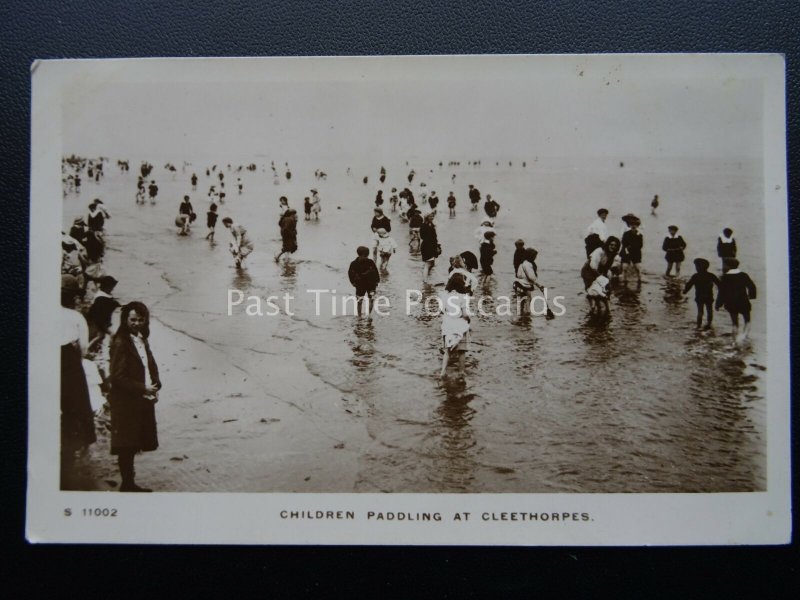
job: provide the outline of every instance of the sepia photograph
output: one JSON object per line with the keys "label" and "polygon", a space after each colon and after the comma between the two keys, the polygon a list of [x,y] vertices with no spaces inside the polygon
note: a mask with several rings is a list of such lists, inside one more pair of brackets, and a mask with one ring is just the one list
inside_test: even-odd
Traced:
{"label": "sepia photograph", "polygon": [[[218,543],[432,543],[559,544],[776,543],[789,538],[789,315],[783,58],[776,55],[465,56],[38,61],[33,64],[30,312],[29,536],[45,541],[214,541]],[[207,511],[223,506],[234,513],[197,539],[186,516],[177,518],[174,530],[138,531],[132,511],[176,510],[187,494]],[[268,513],[266,530],[223,529],[237,513]],[[124,518],[123,531],[72,529],[79,517]],[[634,523],[645,513],[659,525]]]}

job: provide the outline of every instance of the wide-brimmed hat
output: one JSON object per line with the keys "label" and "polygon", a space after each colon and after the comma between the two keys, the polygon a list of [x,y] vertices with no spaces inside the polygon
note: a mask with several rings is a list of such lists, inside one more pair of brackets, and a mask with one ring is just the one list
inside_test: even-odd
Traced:
{"label": "wide-brimmed hat", "polygon": [[624,222],[629,226],[637,226],[641,225],[641,219],[632,213],[627,214],[620,218]]}

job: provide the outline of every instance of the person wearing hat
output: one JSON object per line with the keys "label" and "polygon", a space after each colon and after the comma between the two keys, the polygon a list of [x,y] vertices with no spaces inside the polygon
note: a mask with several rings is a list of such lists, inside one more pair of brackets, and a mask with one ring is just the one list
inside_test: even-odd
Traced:
{"label": "person wearing hat", "polygon": [[487,194],[486,199],[484,206],[484,210],[486,214],[493,222],[496,217],[500,207],[499,203],[492,199],[491,194]]}
{"label": "person wearing hat", "polygon": [[88,327],[83,315],[75,309],[77,299],[83,297],[84,293],[81,285],[77,278],[69,274],[61,274],[61,283],[60,343],[61,347],[60,379],[61,433],[60,490],[72,490],[81,488],[75,468],[76,453],[83,451],[86,447],[96,441],[94,419],[89,392],[82,361],[88,350]]}
{"label": "person wearing hat", "polygon": [[427,279],[435,263],[435,259],[441,254],[441,248],[438,241],[438,236],[434,220],[436,214],[433,211],[425,216],[419,230],[420,239],[420,243],[419,247],[423,264],[423,281]]}
{"label": "person wearing hat", "polygon": [[705,329],[710,329],[713,321],[713,312],[712,308],[714,300],[713,289],[715,285],[719,290],[720,281],[715,274],[709,272],[710,262],[704,258],[695,258],[694,262],[696,273],[692,275],[684,287],[683,292],[686,295],[694,286],[695,290],[695,301],[697,308],[696,326],[699,330],[702,325],[704,308],[706,313],[707,321]]}
{"label": "person wearing hat", "polygon": [[495,234],[494,230],[489,230],[484,233],[484,239],[480,246],[480,265],[482,274],[487,277],[493,274],[492,265],[496,251],[494,242]]}
{"label": "person wearing hat", "polygon": [[118,282],[113,276],[105,275],[96,280],[98,287],[91,305],[86,315],[89,326],[90,339],[92,339],[90,346],[102,341],[105,335],[111,335],[112,318],[112,314],[121,304],[113,298],[112,293]]}
{"label": "person wearing hat", "polygon": [[357,312],[360,317],[362,310],[362,306],[366,301],[366,314],[369,315],[372,309],[372,301],[374,297],[377,286],[380,281],[380,274],[374,261],[369,258],[369,248],[365,246],[359,246],[357,249],[357,258],[351,262],[348,271],[348,276],[351,283],[355,288],[355,295],[357,299]]}
{"label": "person wearing hat", "polygon": [[297,240],[297,214],[295,210],[290,208],[284,214],[279,221],[282,243],[281,251],[275,257],[275,263],[279,262],[280,258],[284,253],[293,254],[298,249]]}
{"label": "person wearing hat", "polygon": [[319,215],[321,211],[321,199],[319,195],[317,189],[311,189],[310,191],[312,195],[311,198],[311,213],[315,220],[319,220]]}
{"label": "person wearing hat", "polygon": [[194,214],[193,208],[188,195],[185,195],[179,207],[179,212],[175,222],[176,226],[180,227],[179,235],[183,236],[188,235],[190,228],[190,223],[192,222]]}
{"label": "person wearing hat", "polygon": [[604,208],[600,208],[597,212],[597,217],[588,227],[585,234],[585,246],[587,257],[588,258],[596,248],[602,247],[609,236],[606,220],[609,213],[608,209]]}
{"label": "person wearing hat", "polygon": [[[716,303],[717,310],[724,306],[730,315],[733,327],[732,334],[734,341],[734,345],[738,345],[747,339],[750,331],[751,305],[750,301],[756,298],[757,290],[750,276],[739,269],[740,262],[734,258],[726,258],[723,264],[723,274],[720,279],[719,292]],[[744,323],[742,335],[739,339],[739,315],[741,315]]]}
{"label": "person wearing hat", "polygon": [[621,236],[621,249],[620,254],[622,266],[622,270],[623,282],[627,282],[629,271],[634,271],[637,279],[637,283],[641,285],[641,275],[640,264],[642,260],[643,237],[640,231],[638,230],[639,222],[638,218],[626,220],[628,228]]}
{"label": "person wearing hat", "polygon": [[669,278],[673,265],[675,266],[675,276],[680,276],[680,272],[681,264],[685,258],[684,251],[687,246],[681,235],[677,235],[678,227],[671,224],[668,228],[669,235],[665,237],[662,246],[662,250],[665,251],[665,259],[667,262],[667,269],[665,275]]}
{"label": "person wearing hat", "polygon": [[79,216],[75,218],[69,232],[69,236],[81,244],[85,243],[87,233],[86,226],[84,218]]}
{"label": "person wearing hat", "polygon": [[481,194],[477,187],[476,189],[473,184],[469,184],[468,188],[469,188],[468,194],[471,204],[471,211],[477,211],[479,202],[481,198]]}
{"label": "person wearing hat", "polygon": [[381,272],[386,272],[389,260],[396,251],[397,245],[395,241],[384,228],[379,228],[375,235],[375,240],[373,252],[373,260],[377,261],[378,256],[380,256],[380,261],[379,268]]}
{"label": "person wearing hat", "polygon": [[447,204],[449,211],[449,215],[451,218],[456,216],[456,210],[455,212],[456,203],[456,199],[453,192],[450,190],[447,200]]}
{"label": "person wearing hat", "polygon": [[374,216],[371,224],[371,228],[373,233],[377,233],[378,229],[385,229],[387,233],[391,232],[391,222],[389,218],[385,216],[383,210],[377,206],[374,210]]}
{"label": "person wearing hat", "polygon": [[110,216],[103,206],[102,202],[98,197],[89,204],[88,211],[85,221],[88,227],[89,231],[102,232],[104,228],[105,219],[110,219]]}

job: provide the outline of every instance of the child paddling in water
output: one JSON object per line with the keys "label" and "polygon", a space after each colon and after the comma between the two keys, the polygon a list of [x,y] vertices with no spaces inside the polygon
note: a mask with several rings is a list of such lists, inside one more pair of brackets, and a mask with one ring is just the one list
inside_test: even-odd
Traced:
{"label": "child paddling in water", "polygon": [[696,273],[694,273],[684,287],[683,293],[687,294],[694,286],[695,290],[695,300],[697,307],[696,327],[701,329],[703,318],[703,310],[705,309],[707,319],[706,330],[711,328],[713,317],[712,305],[714,300],[713,287],[719,288],[720,284],[720,280],[712,273],[708,271],[710,265],[709,261],[703,258],[698,258],[693,261],[696,269]]}
{"label": "child paddling in water", "polygon": [[440,376],[444,379],[451,356],[455,355],[458,359],[459,373],[462,377],[464,373],[464,355],[467,350],[463,341],[469,334],[470,326],[468,289],[463,275],[459,273],[453,273],[447,283],[441,298],[442,302],[442,318],[441,331],[443,350],[443,356]]}
{"label": "child paddling in water", "polygon": [[[729,312],[733,326],[732,335],[736,346],[744,342],[748,337],[751,325],[750,321],[751,307],[750,300],[756,299],[756,286],[747,274],[739,270],[739,261],[734,258],[727,258],[724,263],[724,272],[720,280],[719,293],[716,303],[717,311],[723,306]],[[739,314],[743,319],[744,324],[742,336],[739,337]]]}
{"label": "child paddling in water", "polygon": [[379,268],[381,272],[386,272],[389,260],[396,251],[397,245],[395,241],[384,228],[379,228],[376,233],[375,238],[375,244],[373,252],[373,258],[376,262],[379,255],[380,257],[380,261]]}
{"label": "child paddling in water", "polygon": [[351,262],[348,271],[348,276],[351,283],[355,288],[355,295],[357,299],[357,307],[358,317],[362,312],[362,305],[366,303],[365,314],[370,316],[372,309],[372,303],[378,283],[380,282],[380,275],[374,261],[369,258],[369,248],[360,245],[357,249],[357,258]]}
{"label": "child paddling in water", "polygon": [[212,203],[207,214],[207,222],[208,232],[206,238],[207,239],[213,242],[214,241],[215,227],[217,220],[218,216],[217,211],[217,205],[214,203]]}
{"label": "child paddling in water", "polygon": [[244,260],[253,250],[253,244],[248,238],[246,229],[240,225],[236,225],[230,217],[226,217],[221,221],[225,227],[230,230],[234,240],[230,244],[230,251],[234,258],[236,268],[241,268]]}
{"label": "child paddling in water", "polygon": [[671,274],[673,264],[675,267],[675,276],[680,276],[680,272],[681,264],[685,258],[684,251],[687,246],[681,235],[677,235],[678,227],[671,224],[668,228],[669,235],[665,237],[662,246],[662,250],[665,251],[665,259],[667,263],[667,269],[665,274],[668,278]]}

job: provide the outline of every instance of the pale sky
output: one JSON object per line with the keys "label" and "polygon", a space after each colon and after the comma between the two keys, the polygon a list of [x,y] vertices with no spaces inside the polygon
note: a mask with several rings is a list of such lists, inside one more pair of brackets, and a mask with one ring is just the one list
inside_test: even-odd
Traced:
{"label": "pale sky", "polygon": [[758,80],[708,81],[696,76],[630,77],[619,80],[607,73],[602,76],[570,76],[479,81],[459,80],[349,81],[209,81],[119,82],[104,80],[76,83],[65,93],[63,105],[63,152],[94,156],[187,160],[207,158],[235,161],[258,157],[279,160],[337,160],[359,162],[414,158],[441,160],[528,159],[551,156],[653,158],[663,157],[754,158],[762,155],[761,85]]}

